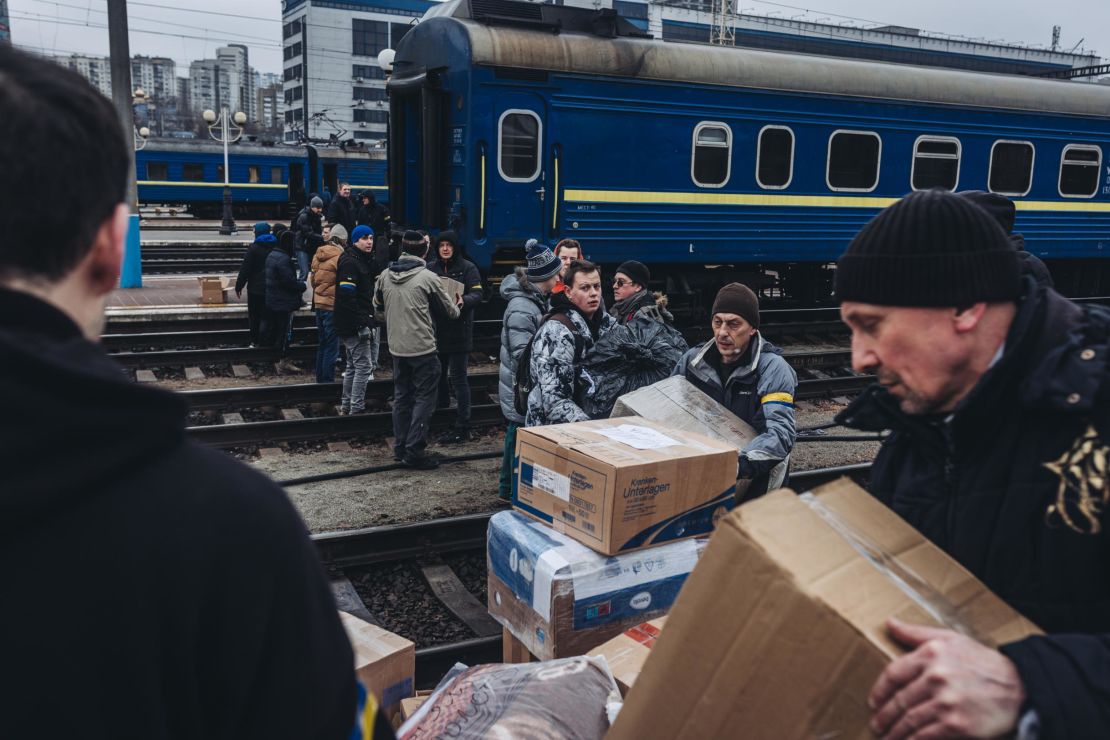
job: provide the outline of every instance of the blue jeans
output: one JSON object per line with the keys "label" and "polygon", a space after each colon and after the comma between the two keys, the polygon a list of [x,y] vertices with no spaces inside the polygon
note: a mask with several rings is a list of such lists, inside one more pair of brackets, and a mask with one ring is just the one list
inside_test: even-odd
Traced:
{"label": "blue jeans", "polygon": [[333,327],[333,312],[326,310],[316,310],[316,323],[318,331],[318,346],[316,356],[316,383],[327,383],[334,382],[335,363],[339,350],[339,338]]}
{"label": "blue jeans", "polygon": [[296,250],[295,252],[298,269],[298,279],[302,281],[307,281],[310,269],[311,261],[311,257],[307,252],[300,250]]}

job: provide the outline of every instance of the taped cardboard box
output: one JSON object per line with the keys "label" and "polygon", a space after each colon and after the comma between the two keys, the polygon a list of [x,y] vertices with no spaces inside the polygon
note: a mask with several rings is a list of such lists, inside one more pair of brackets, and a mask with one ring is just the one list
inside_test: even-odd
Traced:
{"label": "taped cardboard box", "polygon": [[646,419],[604,419],[570,424],[523,428],[517,434],[513,503],[516,508],[601,553],[613,554],[711,532],[715,521],[732,508],[738,460],[734,447],[701,434],[671,429]]}
{"label": "taped cardboard box", "polygon": [[447,294],[453,303],[458,303],[459,299],[465,294],[465,288],[464,284],[449,277],[445,276],[440,276],[441,282]]}
{"label": "taped cardboard box", "polygon": [[212,276],[197,277],[201,292],[200,304],[223,304],[227,302],[227,297],[226,292],[229,288],[230,282],[228,278]]}
{"label": "taped cardboard box", "polygon": [[666,617],[661,617],[631,628],[590,651],[587,655],[605,658],[616,681],[621,690],[623,697],[627,695],[640,673],[665,624]]}
{"label": "taped cardboard box", "polygon": [[609,736],[610,740],[697,738],[871,738],[867,694],[885,666],[905,651],[886,634],[885,621],[892,615],[908,622],[961,630],[992,646],[1036,634],[1037,629],[948,556],[874,498],[848,480],[840,480],[803,497],[784,489],[743,505],[723,520],[669,615],[665,630],[650,654]]}
{"label": "taped cardboard box", "polygon": [[401,700],[414,695],[415,649],[414,643],[389,631],[341,611],[340,616],[355,654],[355,671],[366,690],[376,697],[385,716],[391,719],[399,712]]}
{"label": "taped cardboard box", "polygon": [[494,515],[489,522],[487,554],[488,566],[488,611],[534,656],[542,660],[581,655],[631,627],[666,613],[707,543],[704,539],[685,540],[608,558],[522,514],[506,511]]}
{"label": "taped cardboard box", "polygon": [[[634,416],[652,420],[669,428],[699,433],[720,440],[733,446],[739,453],[759,434],[753,427],[681,376],[673,376],[622,396],[617,401],[610,415],[611,418]],[[739,478],[736,483],[736,500],[742,500],[751,480]]]}

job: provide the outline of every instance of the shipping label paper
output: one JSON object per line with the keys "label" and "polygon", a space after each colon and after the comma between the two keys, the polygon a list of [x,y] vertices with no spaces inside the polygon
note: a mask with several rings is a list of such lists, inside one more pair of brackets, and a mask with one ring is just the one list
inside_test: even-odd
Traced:
{"label": "shipping label paper", "polygon": [[659,449],[671,446],[678,446],[682,443],[651,428],[632,424],[622,424],[612,428],[595,430],[600,434],[614,440],[641,450]]}

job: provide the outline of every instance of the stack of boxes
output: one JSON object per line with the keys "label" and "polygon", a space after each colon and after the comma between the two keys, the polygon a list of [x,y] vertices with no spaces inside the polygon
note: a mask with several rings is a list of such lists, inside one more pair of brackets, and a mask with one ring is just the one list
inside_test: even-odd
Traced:
{"label": "stack of boxes", "polygon": [[[749,427],[678,377],[652,387],[654,396],[641,404],[630,394],[618,412],[652,414],[655,420],[635,415],[578,423],[520,429],[514,463],[513,511],[499,513],[491,519],[488,538],[488,609],[505,629],[507,660],[532,657],[544,660],[584,654],[632,627],[666,614],[699,557],[714,526],[731,509],[735,500],[738,449],[755,434]],[[718,439],[693,430],[703,428],[691,409],[704,416],[709,408],[716,418],[726,414],[733,418],[717,425]]]}

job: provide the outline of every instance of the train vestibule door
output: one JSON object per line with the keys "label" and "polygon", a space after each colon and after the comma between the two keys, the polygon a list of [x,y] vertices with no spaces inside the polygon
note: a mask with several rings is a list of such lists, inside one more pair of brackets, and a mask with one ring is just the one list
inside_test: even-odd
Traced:
{"label": "train vestibule door", "polygon": [[486,231],[500,241],[522,242],[529,238],[547,239],[549,229],[544,216],[550,195],[547,191],[545,167],[546,125],[546,102],[539,96],[521,93],[513,93],[499,97],[494,111],[495,137],[492,148],[493,162],[487,173],[489,188],[486,200]]}

